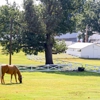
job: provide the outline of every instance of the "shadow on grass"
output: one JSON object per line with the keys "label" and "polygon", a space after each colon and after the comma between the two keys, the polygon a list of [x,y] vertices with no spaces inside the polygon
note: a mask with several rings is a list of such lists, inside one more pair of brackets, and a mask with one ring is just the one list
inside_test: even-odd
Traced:
{"label": "shadow on grass", "polygon": [[4,83],[6,84],[1,84],[4,85],[20,85],[22,83]]}
{"label": "shadow on grass", "polygon": [[74,71],[68,71],[62,72],[58,71],[52,72],[54,71],[50,72],[52,71],[48,72],[42,72],[42,73],[55,74],[59,74],[72,76],[100,76],[100,73],[89,72],[83,71],[84,72]]}
{"label": "shadow on grass", "polygon": [[100,60],[100,58],[84,58],[72,57],[71,58],[65,57],[67,58],[62,57],[61,58],[57,58],[58,60],[61,59],[59,60],[64,59],[78,59],[91,60]]}
{"label": "shadow on grass", "polygon": [[90,60],[100,60],[100,58],[81,58],[79,59]]}

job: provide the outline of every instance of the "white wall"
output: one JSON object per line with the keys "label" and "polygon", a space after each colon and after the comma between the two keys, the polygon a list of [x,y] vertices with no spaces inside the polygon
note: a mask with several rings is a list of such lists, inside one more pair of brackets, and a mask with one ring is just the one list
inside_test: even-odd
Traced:
{"label": "white wall", "polygon": [[93,55],[94,53],[94,58],[100,58],[100,46],[94,45],[94,50]]}
{"label": "white wall", "polygon": [[93,46],[91,46],[93,45],[89,46],[85,48],[84,47],[81,51],[81,57],[84,58],[93,58]]}
{"label": "white wall", "polygon": [[69,48],[67,51],[67,54],[69,54],[73,56],[81,57],[81,51],[80,53],[77,49],[73,49]]}
{"label": "white wall", "polygon": [[91,45],[87,47],[82,49],[81,57],[84,58],[100,58],[100,47],[94,44],[95,45]]}

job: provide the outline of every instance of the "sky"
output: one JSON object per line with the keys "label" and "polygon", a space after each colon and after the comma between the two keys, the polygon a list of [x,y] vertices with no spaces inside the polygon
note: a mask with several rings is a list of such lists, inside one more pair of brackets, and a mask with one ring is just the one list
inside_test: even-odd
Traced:
{"label": "sky", "polygon": [[[20,6],[20,10],[23,10],[23,0],[8,0],[8,3],[13,4],[13,2],[16,2],[17,5]],[[5,5],[6,4],[6,0],[0,0],[0,6]],[[35,4],[38,4],[39,2],[39,0],[35,0]]]}
{"label": "sky", "polygon": [[[15,2],[19,5],[22,6],[23,2],[23,0],[8,0],[8,1],[11,5],[14,1]],[[0,0],[0,6],[5,5],[6,4],[6,0]],[[38,4],[39,0],[35,0],[36,4]]]}
{"label": "sky", "polygon": [[[14,1],[19,5],[22,6],[23,0],[8,0],[8,2],[12,4]],[[6,0],[0,0],[0,6],[5,5],[6,4]]]}

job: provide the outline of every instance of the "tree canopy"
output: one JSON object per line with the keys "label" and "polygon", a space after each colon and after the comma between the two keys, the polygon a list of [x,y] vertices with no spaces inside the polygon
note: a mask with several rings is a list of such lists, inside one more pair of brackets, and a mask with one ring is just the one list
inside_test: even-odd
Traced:
{"label": "tree canopy", "polygon": [[[45,41],[44,40],[45,58],[46,58],[46,64],[52,64],[53,63],[53,60],[52,60],[52,47],[54,43],[54,36],[58,35],[63,34],[67,32],[72,32],[72,31],[75,31],[75,29],[76,27],[75,26],[76,25],[76,22],[74,18],[75,18],[75,14],[78,13],[80,9],[82,9],[82,5],[85,3],[83,2],[84,0],[72,0],[72,1],[71,0],[50,0],[48,1],[48,0],[40,0],[41,2],[40,5],[38,6],[38,9],[35,9],[35,7],[33,3],[32,0],[25,0],[24,5],[25,5],[25,15],[26,17],[25,20],[26,20],[27,26],[29,27],[28,29],[29,29],[29,31],[31,31],[33,34],[36,34],[36,32],[34,32],[34,30],[36,30],[37,29],[37,31],[39,26],[41,27],[42,31],[39,32],[38,30],[37,34],[44,34],[44,37],[45,37]],[[28,12],[26,8],[28,8],[29,11]],[[35,16],[37,16],[36,18],[38,19],[35,19]],[[37,26],[38,25],[38,27],[35,27],[35,25]],[[32,25],[32,29],[30,29]],[[30,16],[32,17],[30,18]],[[36,23],[38,24],[36,25]],[[43,27],[41,27],[42,25]],[[32,29],[34,29],[33,31]],[[34,22],[36,22],[34,23]],[[40,28],[39,28],[40,29]],[[43,43],[43,42],[42,43]],[[31,50],[31,49],[30,50]]]}
{"label": "tree canopy", "polygon": [[[2,16],[0,20],[1,21],[2,21],[0,26],[1,32],[0,34],[2,38],[1,41],[2,45],[3,46],[4,46],[6,51],[9,52],[9,35],[10,31],[9,27],[8,30],[4,31],[3,32],[4,28],[10,25],[11,18],[13,19],[12,38],[12,45],[13,43],[12,53],[14,52],[18,52],[20,49],[24,51],[27,54],[36,54],[39,52],[44,50],[45,52],[45,58],[46,64],[53,64],[52,53],[52,48],[55,41],[54,38],[54,36],[62,34],[64,34],[67,32],[71,32],[75,31],[76,25],[76,20],[75,18],[78,13],[82,12],[83,6],[85,2],[85,0],[40,0],[40,4],[39,5],[35,5],[33,1],[34,0],[24,0],[24,11],[22,12],[12,7],[14,6],[8,7],[10,6],[6,6],[0,8],[0,12]],[[12,14],[13,11],[16,14]],[[3,18],[7,19],[4,21],[1,20],[5,20]],[[7,12],[9,13],[8,15],[7,17]],[[5,40],[5,42],[2,41],[3,40]],[[7,7],[6,11],[5,9]],[[13,18],[11,17],[12,15],[13,17]],[[9,23],[7,22],[8,20],[9,22]],[[7,39],[4,38],[6,37]],[[2,10],[3,8],[3,12]],[[6,17],[3,17],[4,16]]]}

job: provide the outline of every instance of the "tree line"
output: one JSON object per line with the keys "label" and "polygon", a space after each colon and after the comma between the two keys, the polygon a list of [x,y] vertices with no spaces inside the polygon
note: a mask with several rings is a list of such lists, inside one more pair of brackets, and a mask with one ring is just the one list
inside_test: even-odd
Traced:
{"label": "tree line", "polygon": [[[55,39],[54,37],[62,34],[66,34],[68,32],[72,33],[73,32],[81,31],[82,33],[83,34],[86,32],[86,26],[88,26],[88,34],[93,34],[93,31],[100,31],[100,4],[99,0],[98,2],[94,0],[47,0],[40,0],[39,4],[37,5],[35,4],[35,0],[24,0],[23,3],[23,10],[21,11],[15,1],[12,5],[10,3],[9,5],[9,0],[5,0],[7,1],[7,4],[3,6],[0,7],[0,44],[2,45],[4,54],[10,54],[10,62],[9,62],[11,65],[11,55],[15,53],[13,52],[20,52],[21,49],[25,54],[33,54],[37,55],[39,51],[40,52],[45,52],[45,64],[53,64],[52,51],[54,50],[54,46],[57,47],[55,44]],[[80,36],[84,39],[84,35]]]}

